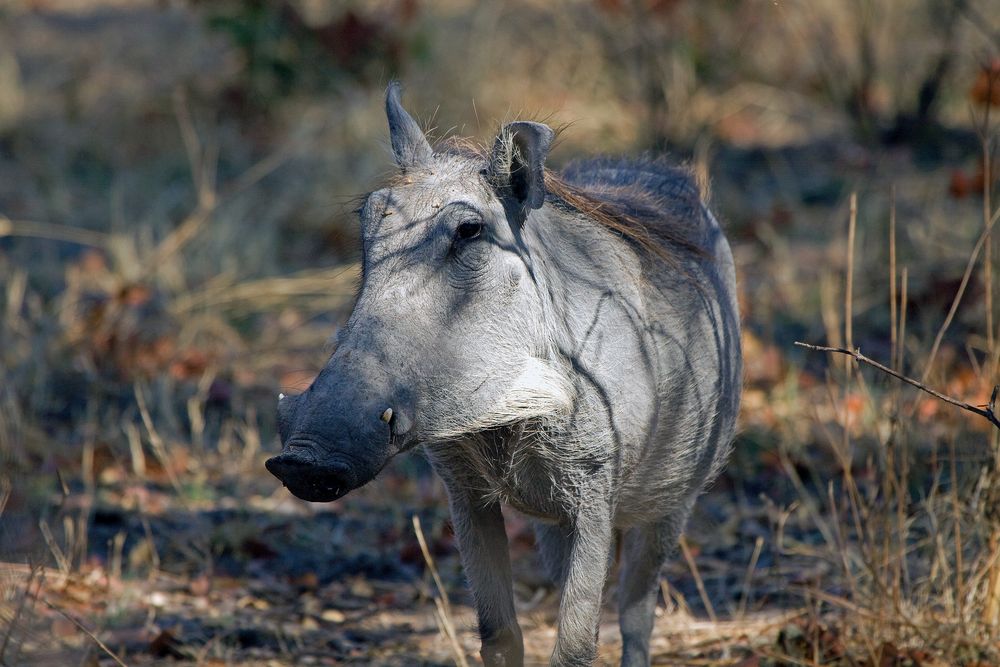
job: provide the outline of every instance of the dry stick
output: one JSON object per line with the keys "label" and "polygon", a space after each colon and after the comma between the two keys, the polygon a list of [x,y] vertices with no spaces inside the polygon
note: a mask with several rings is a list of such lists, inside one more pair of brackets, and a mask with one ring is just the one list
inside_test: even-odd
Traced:
{"label": "dry stick", "polygon": [[[983,277],[986,289],[986,320],[988,349],[990,355],[994,355],[993,306],[992,261],[992,242],[989,231],[992,208],[992,138],[990,134],[990,119],[991,105],[987,104],[985,108],[982,125],[979,131],[982,151],[983,171],[983,186],[982,209],[983,220],[987,235]],[[995,77],[989,77],[988,95],[992,97],[993,86],[996,81]],[[987,372],[996,372],[996,366],[988,365]]]}
{"label": "dry stick", "polygon": [[138,506],[140,520],[149,550],[150,568],[148,575],[148,581],[153,582],[160,573],[161,561],[156,547],[150,522],[145,512],[144,503],[140,502]]}
{"label": "dry stick", "polygon": [[445,588],[440,578],[424,537],[419,516],[413,514],[412,521],[415,532],[423,557],[435,583],[438,593],[435,603],[439,618],[454,652],[456,661],[460,667],[468,667],[466,657],[458,641],[456,632],[451,617],[451,611]]}
{"label": "dry stick", "polygon": [[[864,543],[865,533],[862,526],[860,493],[854,479],[851,464],[852,459],[850,442],[851,422],[852,417],[849,410],[850,383],[853,377],[863,392],[868,393],[864,380],[851,358],[845,358],[845,377],[843,402],[842,445],[842,470],[847,499],[847,508],[853,521],[858,538]],[[847,247],[845,291],[844,307],[845,341],[848,348],[853,348],[853,289],[858,206],[857,191],[851,193],[849,203],[849,221]],[[848,565],[844,544],[840,549],[844,562],[845,573],[848,577],[852,592],[856,592],[854,577]],[[865,637],[870,652],[875,651],[868,637]],[[835,507],[835,501],[831,493],[830,499],[831,505]]]}
{"label": "dry stick", "polygon": [[671,586],[665,577],[660,583],[660,590],[664,598],[666,610],[669,615],[676,611],[687,617],[692,617],[693,615],[682,593]]}
{"label": "dry stick", "polygon": [[97,636],[74,617],[65,611],[43,598],[40,600],[52,610],[60,614],[68,620],[81,631],[94,641],[98,646],[102,650],[121,667],[126,667],[128,666],[101,640]]}
{"label": "dry stick", "polygon": [[987,625],[996,626],[1000,619],[1000,596],[998,592],[1000,588],[1000,568],[998,564],[997,557],[1000,552],[1000,535],[997,530],[993,530],[989,537],[988,548],[992,555],[991,563],[989,567],[989,573],[986,596],[986,600],[984,605],[983,616]]}
{"label": "dry stick", "polygon": [[[986,291],[985,300],[987,339],[987,347],[992,355],[994,348],[993,308],[992,261],[992,240],[989,232],[991,209],[991,163],[990,144],[989,140],[984,140],[982,145],[983,151],[983,218],[986,234],[985,249],[983,263],[983,279]],[[989,113],[987,106],[986,127],[988,131]]]}
{"label": "dry stick", "polygon": [[[38,570],[40,574],[36,578],[37,582],[33,594],[29,586],[25,588],[25,595],[30,595],[30,600],[29,613],[34,613],[36,605],[46,580],[46,570],[48,569],[41,565],[36,565],[32,564],[30,567]],[[10,664],[18,665],[25,641],[20,641],[17,646],[12,658],[10,658]]]}
{"label": "dry stick", "polygon": [[745,613],[753,577],[764,543],[763,537],[757,536],[755,546],[744,577],[743,587],[738,607],[737,618],[742,618]]}
{"label": "dry stick", "polygon": [[978,30],[984,38],[992,42],[995,48],[1000,48],[1000,31],[992,30],[991,28],[992,22],[981,12],[969,3],[965,3],[960,9],[960,13],[964,14],[969,24]]}
{"label": "dry stick", "polygon": [[957,457],[954,434],[949,441],[949,472],[951,488],[951,496],[954,527],[955,573],[955,612],[961,623],[965,622],[964,604],[965,588],[963,580],[963,544],[961,528],[961,507],[958,489]]}
{"label": "dry stick", "polygon": [[[854,256],[857,216],[857,192],[852,192],[850,196],[849,209],[849,222],[847,248],[844,308],[845,345],[848,349],[853,348],[853,290]],[[843,460],[842,465],[846,480],[849,489],[853,484],[850,460],[850,426],[851,416],[849,410],[850,381],[853,375],[854,364],[848,357],[845,361],[845,376],[842,415],[842,451],[840,455]]]}
{"label": "dry stick", "polygon": [[[191,150],[199,146],[189,146],[190,138],[188,134],[193,133],[193,127],[179,118],[186,148],[193,165],[200,164],[197,168],[192,166],[198,192],[198,202],[194,210],[169,234],[158,245],[149,261],[145,262],[144,277],[157,268],[164,260],[178,251],[196,237],[221,202],[231,198],[252,186],[279,167],[297,146],[276,151],[250,167],[219,193],[215,192],[215,175],[201,163],[209,161],[205,154],[197,162]],[[8,236],[20,236],[75,243],[100,248],[107,248],[113,236],[105,233],[39,221],[13,220],[0,213],[0,238]],[[206,153],[199,148],[198,153]]]}
{"label": "dry stick", "polygon": [[104,248],[109,244],[110,236],[105,233],[45,222],[24,220],[13,220],[0,213],[0,238],[8,236],[19,236],[74,243],[93,247]]}
{"label": "dry stick", "polygon": [[[892,410],[889,434],[887,442],[888,476],[896,505],[897,539],[902,540],[902,531],[906,489],[902,482],[902,456],[900,450],[901,430],[899,424],[899,405],[900,393],[898,385],[894,385],[891,398]],[[896,188],[893,184],[890,195],[889,237],[890,309],[890,362],[897,371],[903,370],[897,365],[899,345],[899,309],[897,281],[896,228]],[[900,562],[892,563],[891,530],[885,530],[885,551],[886,573],[891,572],[893,602],[898,607],[900,603]]]}
{"label": "dry stick", "polygon": [[890,203],[889,234],[890,309],[890,317],[891,359],[894,364],[897,354],[898,337],[897,324],[897,282],[896,259],[896,195],[895,184],[891,188]]}
{"label": "dry stick", "polygon": [[[858,592],[854,572],[850,566],[851,558],[847,546],[847,539],[844,533],[844,522],[839,518],[840,510],[834,493],[833,480],[828,482],[827,491],[828,503],[833,513],[836,541],[836,551],[840,558],[843,570],[851,595],[851,599],[858,599]],[[871,651],[871,639],[866,633],[862,638]],[[858,534],[858,541],[864,540],[863,534]],[[849,477],[844,484],[851,484]]]}
{"label": "dry stick", "polygon": [[290,298],[309,296],[328,296],[345,302],[353,296],[355,283],[360,272],[360,265],[352,263],[336,269],[310,269],[286,276],[247,281],[235,285],[207,286],[199,291],[177,297],[170,305],[172,314],[181,315],[196,309],[221,308],[233,308],[242,303],[253,302],[256,308],[262,302],[285,305]]}
{"label": "dry stick", "polygon": [[[901,272],[901,284],[899,318],[899,329],[896,368],[898,372],[904,372],[908,293],[908,267],[904,265]],[[906,521],[906,503],[900,503],[898,511],[898,520],[900,528],[899,553],[903,580],[903,584],[909,591],[910,585],[909,561],[906,556],[906,541],[908,537],[908,527]],[[901,439],[900,456],[901,465],[900,478],[900,488],[906,491],[909,487],[909,462],[906,439]],[[898,417],[898,406],[896,412]]]}
{"label": "dry stick", "polygon": [[[990,135],[990,106],[987,105],[984,115],[981,134],[983,169],[983,219],[987,234],[986,248],[984,260],[984,281],[986,286],[987,346],[990,358],[985,365],[986,372],[994,377],[1000,368],[1000,353],[995,346],[996,340],[993,328],[992,241],[989,234],[990,220],[992,205],[992,141]],[[985,603],[981,614],[988,625],[995,628],[1000,622],[1000,566],[995,559],[1000,549],[1000,527],[995,523],[991,527],[988,543],[993,562],[988,566],[989,577]],[[993,452],[993,484],[998,483],[995,478],[1000,470],[1000,445],[995,434],[991,441]],[[991,77],[990,88],[995,84]]]}
{"label": "dry stick", "polygon": [[196,130],[187,102],[185,93],[181,87],[176,87],[172,94],[175,115],[189,163],[193,184],[196,188],[199,204],[211,199],[211,190],[207,187],[210,181],[206,180],[208,174],[208,170],[203,149]]}
{"label": "dry stick", "polygon": [[694,578],[700,596],[711,621],[717,624],[717,618],[701,577],[688,545],[685,537],[681,536],[679,542],[683,555]]}
{"label": "dry stick", "polygon": [[921,382],[926,382],[931,370],[943,338],[951,323],[956,313],[982,249],[990,234],[991,229],[1000,217],[1000,209],[998,209],[989,220],[985,228],[980,235],[971,253],[959,287],[952,302],[951,306],[944,322],[938,331],[921,378]]}
{"label": "dry stick", "polygon": [[983,579],[987,578],[986,598],[981,615],[984,623],[989,626],[994,626],[998,623],[996,617],[992,615],[993,609],[992,604],[996,598],[992,594],[996,586],[995,574],[1000,563],[1000,550],[994,540],[995,532],[990,535],[987,552],[989,554],[982,566],[973,571],[966,585],[967,590],[978,590]]}
{"label": "dry stick", "polygon": [[155,426],[147,406],[144,389],[137,380],[133,385],[134,394],[141,418],[146,429],[151,446],[175,492],[183,504],[187,505],[182,486],[173,467],[173,460],[169,457],[165,443]]}
{"label": "dry stick", "polygon": [[12,494],[12,483],[7,477],[0,477],[0,519],[2,519],[5,508]]}
{"label": "dry stick", "polygon": [[[298,146],[278,150],[254,164],[219,192],[216,192],[214,172],[204,165],[210,160],[204,154],[195,164],[202,165],[197,168],[196,185],[198,192],[198,200],[195,209],[169,234],[160,243],[147,263],[146,275],[155,270],[160,264],[180,250],[198,235],[220,204],[254,185],[279,167]],[[193,129],[184,130],[185,125],[182,121],[182,133],[193,132]],[[189,157],[194,160],[194,154],[190,152]],[[192,150],[198,146],[191,146]]]}
{"label": "dry stick", "polygon": [[[853,313],[853,295],[854,253],[857,217],[857,192],[852,192],[850,196],[850,206],[847,253],[847,270],[845,292],[845,343],[847,348],[853,348],[853,329],[852,325]],[[848,359],[845,369],[849,376],[852,365]]]}
{"label": "dry stick", "polygon": [[13,616],[9,621],[2,643],[0,643],[0,664],[6,665],[5,655],[14,631],[21,616],[23,614],[26,603],[30,595],[30,590],[34,579],[43,568],[32,566],[29,571],[25,586],[24,592],[20,600]]}
{"label": "dry stick", "polygon": [[900,301],[899,324],[898,347],[897,351],[898,359],[895,363],[896,368],[899,372],[903,372],[905,367],[905,362],[906,346],[905,348],[908,302],[908,267],[904,265],[901,272],[901,286]]}
{"label": "dry stick", "polygon": [[995,404],[1000,385],[994,387],[989,403],[984,407],[978,407],[943,394],[928,387],[920,382],[895,371],[861,354],[860,349],[854,350],[814,345],[796,341],[794,345],[813,350],[843,354],[852,357],[859,362],[865,363],[909,384],[941,400],[983,417],[1000,430],[1000,421],[994,412]]}
{"label": "dry stick", "polygon": [[61,574],[68,575],[73,567],[70,559],[56,541],[47,521],[43,517],[39,522],[39,528]]}

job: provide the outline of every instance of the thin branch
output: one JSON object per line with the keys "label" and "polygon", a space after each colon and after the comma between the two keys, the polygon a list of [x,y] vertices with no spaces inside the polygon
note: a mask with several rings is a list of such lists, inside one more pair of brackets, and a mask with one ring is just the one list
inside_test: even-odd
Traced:
{"label": "thin branch", "polygon": [[51,609],[64,617],[85,634],[120,667],[128,667],[111,649],[80,621],[70,614],[47,600],[41,598],[42,602]]}
{"label": "thin branch", "polygon": [[714,623],[718,622],[713,606],[705,588],[703,581],[692,554],[683,534],[679,539],[678,543],[689,568],[695,580],[696,586],[710,620]]}
{"label": "thin branch", "polygon": [[108,245],[109,235],[104,233],[85,229],[39,221],[21,220],[12,220],[0,212],[0,238],[8,236],[20,236],[67,242],[82,245],[103,248]]}
{"label": "thin branch", "polygon": [[994,42],[995,48],[1000,48],[1000,32],[990,28],[991,22],[975,7],[968,3],[962,7],[962,11],[970,24],[981,32],[984,37]]}
{"label": "thin branch", "polygon": [[[32,585],[39,573],[44,571],[42,567],[31,566],[29,570],[23,594],[19,602],[12,618],[9,619],[9,623],[0,646],[0,665],[7,665],[5,657],[8,646],[15,630],[21,617],[24,612],[26,604],[31,594],[31,589]],[[16,657],[11,662],[16,662]]]}
{"label": "thin branch", "polygon": [[843,348],[819,346],[796,341],[794,345],[812,350],[843,354],[852,357],[859,362],[869,365],[911,385],[943,401],[978,415],[986,419],[997,428],[1000,429],[1000,421],[994,412],[995,404],[1000,385],[995,386],[988,404],[984,407],[978,407],[948,396],[928,387],[920,382],[895,371],[890,368],[871,359],[862,354],[859,349],[851,350]]}
{"label": "thin branch", "polygon": [[931,371],[943,338],[955,315],[970,279],[973,270],[978,262],[979,255],[986,241],[990,236],[990,231],[1000,217],[1000,209],[997,209],[992,216],[979,236],[969,258],[960,284],[957,290],[945,319],[936,335],[923,372],[921,376],[921,381],[926,381]]}
{"label": "thin branch", "polygon": [[463,650],[458,640],[456,631],[451,616],[451,610],[446,590],[439,575],[433,559],[429,550],[423,533],[419,516],[414,514],[412,518],[413,527],[425,562],[431,574],[438,592],[438,596],[434,600],[442,628],[453,649],[458,667],[468,667],[468,663]]}

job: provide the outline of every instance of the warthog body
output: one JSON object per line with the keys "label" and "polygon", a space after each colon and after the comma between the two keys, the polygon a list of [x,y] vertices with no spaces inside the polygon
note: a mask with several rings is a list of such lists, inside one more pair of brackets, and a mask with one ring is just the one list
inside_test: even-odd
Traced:
{"label": "warthog body", "polygon": [[305,393],[279,402],[279,425],[284,448],[267,466],[295,494],[308,500],[331,501],[371,480],[391,457],[420,443],[447,487],[456,535],[477,610],[485,664],[518,666],[523,660],[501,502],[534,518],[541,556],[553,579],[563,587],[553,665],[588,665],[595,659],[600,606],[616,532],[621,535],[623,566],[618,594],[624,665],[646,665],[661,566],[674,548],[698,493],[723,465],[733,433],[741,389],[741,358],[734,269],[728,244],[687,173],[656,161],[593,160],[572,166],[560,177],[543,169],[554,132],[539,123],[518,122],[503,127],[491,151],[478,152],[456,141],[434,150],[400,104],[398,86],[391,84],[386,104],[393,150],[401,172],[388,186],[369,195],[360,211],[363,241],[363,277],[357,302],[330,361]]}

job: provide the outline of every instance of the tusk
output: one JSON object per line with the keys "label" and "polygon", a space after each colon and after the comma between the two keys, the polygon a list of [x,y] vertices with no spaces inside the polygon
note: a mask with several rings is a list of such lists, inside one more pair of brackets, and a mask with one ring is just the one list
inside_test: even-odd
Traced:
{"label": "tusk", "polygon": [[278,400],[279,402],[283,400],[286,397],[284,393],[279,393],[278,396]]}
{"label": "tusk", "polygon": [[382,421],[388,424],[391,420],[393,416],[393,411],[391,408],[387,408],[381,415],[380,418]]}

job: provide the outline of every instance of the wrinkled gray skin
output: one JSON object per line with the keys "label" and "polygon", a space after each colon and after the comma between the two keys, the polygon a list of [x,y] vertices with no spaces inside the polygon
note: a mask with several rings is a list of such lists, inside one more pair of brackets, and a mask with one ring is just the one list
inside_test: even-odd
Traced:
{"label": "wrinkled gray skin", "polygon": [[542,124],[519,122],[504,127],[488,159],[455,151],[435,153],[412,118],[400,106],[398,85],[391,84],[386,97],[392,147],[402,174],[391,186],[370,194],[360,212],[363,241],[363,279],[357,302],[330,361],[305,393],[279,402],[279,424],[284,450],[266,465],[297,497],[329,502],[370,481],[394,455],[420,444],[446,485],[464,567],[474,596],[485,665],[520,665],[523,661],[522,637],[516,618],[501,502],[534,518],[542,561],[563,589],[553,665],[591,665],[595,658],[601,597],[617,532],[623,541],[619,603],[624,665],[647,665],[660,568],[673,549],[698,493],[722,465],[732,438],[740,395],[741,357],[733,262],[719,225],[696,197],[686,208],[683,195],[696,192],[685,173],[654,162],[599,161],[580,164],[563,175],[567,182],[607,193],[628,205],[630,196],[652,198],[684,216],[682,233],[705,253],[675,248],[676,266],[645,256],[640,248],[546,192],[543,164],[554,133]]}

